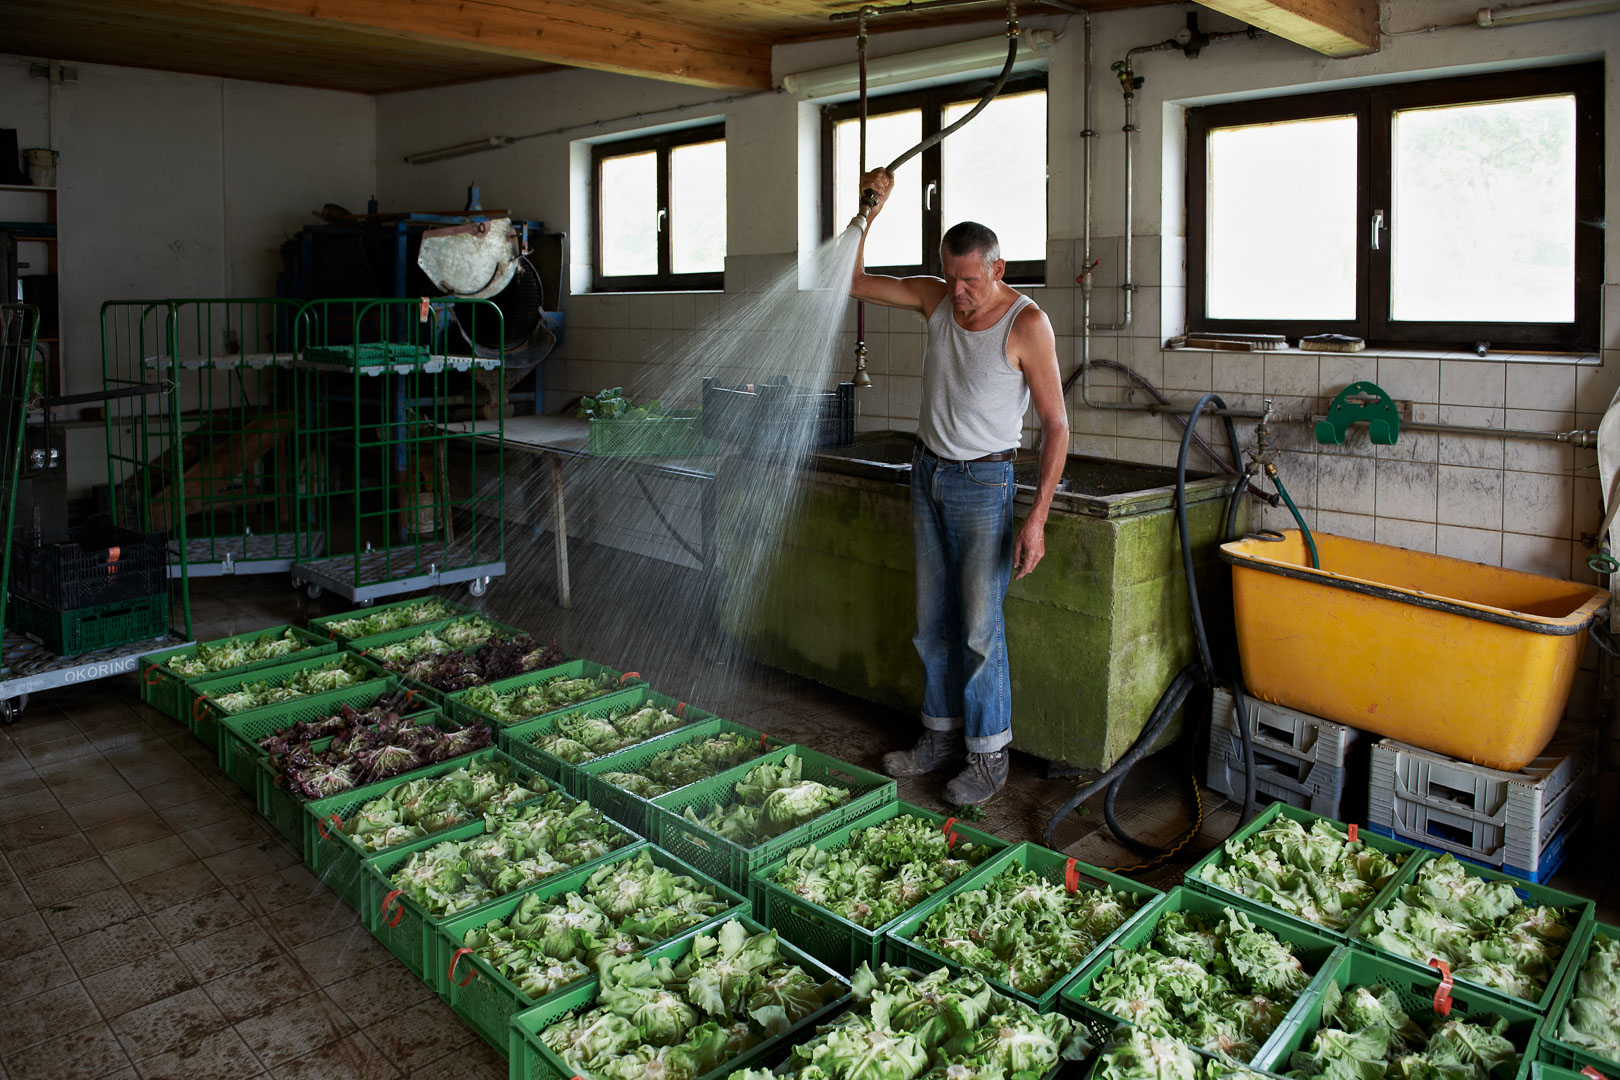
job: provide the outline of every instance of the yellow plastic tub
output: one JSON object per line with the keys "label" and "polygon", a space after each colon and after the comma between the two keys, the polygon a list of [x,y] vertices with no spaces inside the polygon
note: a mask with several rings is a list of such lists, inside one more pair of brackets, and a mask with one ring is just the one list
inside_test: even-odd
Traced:
{"label": "yellow plastic tub", "polygon": [[1314,570],[1299,531],[1289,530],[1280,543],[1250,538],[1222,545],[1222,557],[1233,566],[1234,606],[1244,676],[1249,692],[1261,699],[1491,768],[1518,771],[1539,754],[1557,730],[1582,654],[1587,629],[1608,594],[1586,585],[1333,535],[1314,534],[1322,569]]}

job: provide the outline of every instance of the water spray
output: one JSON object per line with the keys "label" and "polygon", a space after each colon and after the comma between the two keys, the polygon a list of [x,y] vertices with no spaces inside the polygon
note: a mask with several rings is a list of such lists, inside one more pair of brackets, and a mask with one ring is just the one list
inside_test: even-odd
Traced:
{"label": "water spray", "polygon": [[[1017,56],[1020,32],[1016,11],[1016,0],[1008,0],[1006,7],[1008,49],[1004,65],[996,79],[973,109],[948,126],[926,138],[890,162],[884,171],[891,174],[912,158],[934,146],[972,120],[1000,93],[1012,71]],[[857,47],[859,71],[859,170],[863,176],[866,172],[867,86],[867,22],[869,17],[882,14],[882,10],[864,6],[857,14]],[[855,347],[855,373],[852,381],[857,388],[869,388],[872,384],[867,369],[867,351],[865,341],[865,301],[857,301],[857,341]],[[875,189],[862,189],[858,211],[845,229],[854,228],[864,234],[879,200]],[[907,11],[915,5],[907,4],[902,7]]]}

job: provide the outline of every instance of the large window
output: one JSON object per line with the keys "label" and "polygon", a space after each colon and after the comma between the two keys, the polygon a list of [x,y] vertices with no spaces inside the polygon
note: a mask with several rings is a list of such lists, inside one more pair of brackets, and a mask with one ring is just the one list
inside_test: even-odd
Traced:
{"label": "large window", "polygon": [[[1000,240],[1009,282],[1034,283],[1044,282],[1047,214],[1047,120],[1046,77],[1042,75],[1010,82],[988,107],[955,133],[902,166],[895,176],[895,187],[866,248],[866,266],[874,271],[897,274],[940,273],[938,246],[943,230],[962,220],[975,220],[993,229]],[[980,81],[868,99],[866,168],[884,166],[927,137],[956,121],[977,103],[988,84]],[[823,234],[830,237],[850,220],[857,210],[860,145],[859,103],[828,106],[823,111]]]}
{"label": "large window", "polygon": [[1602,64],[1589,64],[1204,107],[1188,111],[1188,329],[1207,332],[1338,333],[1362,337],[1372,345],[1454,348],[1488,342],[1495,346],[1576,350],[1597,349],[1602,265]]}
{"label": "large window", "polygon": [[722,288],[726,245],[726,149],[722,124],[593,146],[595,260],[592,285],[595,291]]}

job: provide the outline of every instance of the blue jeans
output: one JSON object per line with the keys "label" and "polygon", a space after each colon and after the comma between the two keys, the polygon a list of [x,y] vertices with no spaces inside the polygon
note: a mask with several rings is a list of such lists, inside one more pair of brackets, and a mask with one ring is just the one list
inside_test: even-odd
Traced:
{"label": "blue jeans", "polygon": [[917,634],[913,639],[926,673],[921,724],[931,730],[965,730],[967,750],[986,754],[1005,747],[1011,740],[1011,695],[1002,606],[1011,577],[1014,537],[1014,487],[1012,462],[954,462],[938,458],[919,448],[912,458],[911,503],[916,569]]}

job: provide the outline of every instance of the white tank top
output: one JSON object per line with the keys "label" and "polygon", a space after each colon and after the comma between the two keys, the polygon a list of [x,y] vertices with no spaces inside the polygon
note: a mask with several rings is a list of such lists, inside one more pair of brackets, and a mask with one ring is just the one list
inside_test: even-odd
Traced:
{"label": "white tank top", "polygon": [[1015,319],[1022,310],[1035,302],[1021,293],[994,325],[978,332],[962,328],[954,318],[949,296],[942,299],[929,319],[922,378],[922,397],[918,423],[918,439],[939,457],[967,461],[1020,446],[1024,419],[1029,403],[1029,388],[1023,373],[1010,365],[1006,348]]}

